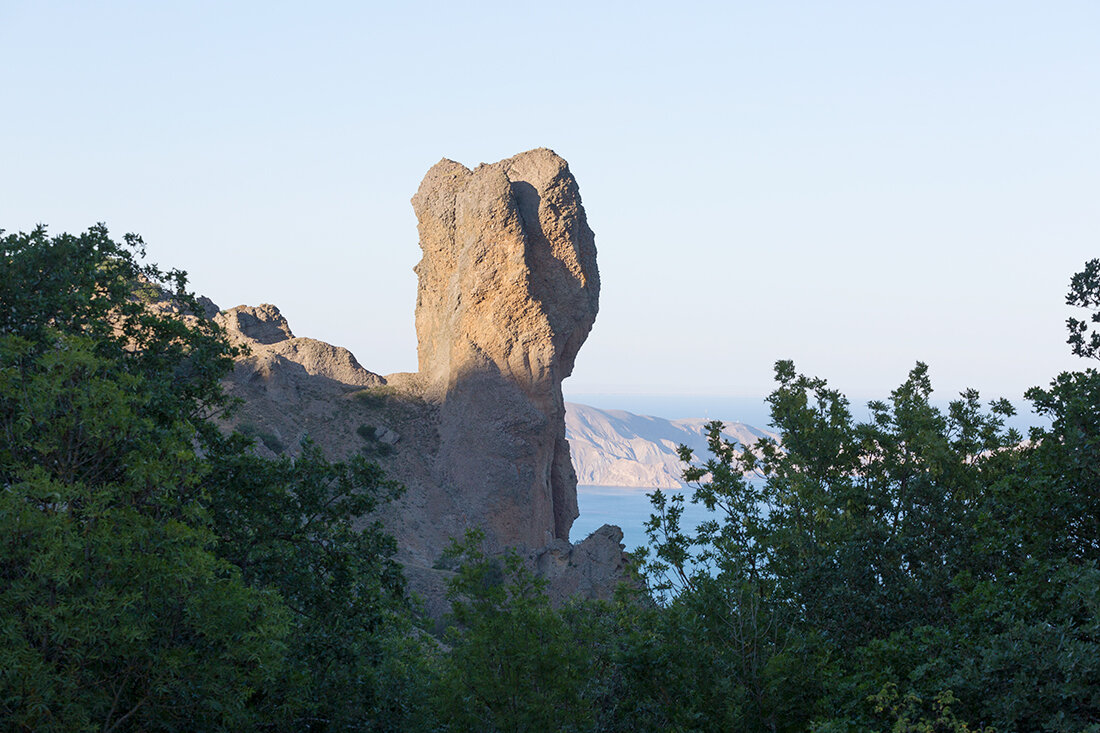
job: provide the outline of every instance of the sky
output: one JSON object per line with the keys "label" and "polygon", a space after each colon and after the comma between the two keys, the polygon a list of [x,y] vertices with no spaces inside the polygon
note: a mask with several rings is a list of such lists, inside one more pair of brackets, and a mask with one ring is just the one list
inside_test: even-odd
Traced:
{"label": "sky", "polygon": [[566,397],[613,407],[667,404],[666,416],[713,400],[757,400],[771,390],[773,362],[792,358],[801,371],[826,378],[856,401],[886,396],[918,360],[929,363],[937,394],[946,398],[967,387],[1014,399],[1065,369],[1083,368],[1065,346],[1065,294],[1070,276],[1100,252],[1100,4],[1093,2],[556,2],[550,3],[0,2],[0,229],[23,232],[42,222],[57,234],[105,221],[113,233],[140,232],[153,262],[189,271],[192,286],[223,307],[270,302],[280,306],[295,333],[348,347],[373,372],[415,371],[416,220],[409,202],[427,168],[445,156],[471,167],[544,145],[570,161],[596,238],[602,287],[599,317],[565,387]]}

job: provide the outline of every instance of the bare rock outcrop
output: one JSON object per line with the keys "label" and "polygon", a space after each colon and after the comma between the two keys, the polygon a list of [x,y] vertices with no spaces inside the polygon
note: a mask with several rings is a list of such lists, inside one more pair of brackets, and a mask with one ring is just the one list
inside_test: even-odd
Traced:
{"label": "bare rock outcrop", "polygon": [[276,306],[269,304],[254,307],[242,305],[218,313],[213,319],[225,329],[232,344],[245,347],[247,353],[238,367],[243,363],[266,378],[284,372],[290,374],[304,370],[306,374],[327,379],[340,384],[364,387],[372,387],[386,384],[384,379],[362,367],[348,349],[309,338],[294,337],[288,323]]}
{"label": "bare rock outcrop", "polygon": [[235,344],[261,344],[268,345],[294,338],[288,323],[276,306],[269,304],[262,304],[254,307],[242,305],[217,314],[213,319],[225,329],[231,341]]}
{"label": "bare rock outcrop", "polygon": [[423,600],[430,615],[438,619],[448,608],[445,590],[450,573],[440,561],[446,547],[472,527],[484,529],[490,553],[514,547],[547,580],[555,603],[575,594],[605,599],[625,574],[620,530],[607,526],[573,546],[568,533],[577,513],[576,480],[565,435],[565,410],[561,388],[597,314],[599,287],[595,247],[575,181],[565,161],[550,150],[539,149],[472,170],[445,159],[429,170],[413,199],[423,256],[416,268],[419,279],[416,313],[419,372],[380,376],[363,368],[348,350],[295,335],[274,305],[240,306],[214,315],[234,344],[247,348],[225,386],[243,405],[226,424],[258,436],[257,451],[295,454],[307,435],[333,460],[362,452],[407,490],[378,517],[395,537],[410,586]]}
{"label": "bare rock outcrop", "polygon": [[[311,438],[333,459],[342,458],[360,449],[362,442],[355,433],[362,420],[351,396],[360,392],[384,388],[385,379],[363,368],[349,350],[314,339],[295,337],[277,306],[264,304],[259,306],[240,306],[215,313],[213,320],[224,328],[230,342],[242,349],[233,371],[224,382],[227,393],[241,399],[241,405],[226,424],[257,437],[256,450],[265,455],[299,452],[302,439]],[[378,422],[372,425],[375,435],[384,434],[394,443],[396,434],[388,425]]]}
{"label": "bare rock outcrop", "polygon": [[583,540],[573,544],[557,539],[531,556],[537,574],[547,580],[549,593],[554,600],[577,597],[612,601],[615,586],[627,576],[626,557],[622,551],[623,532],[619,527],[605,524]]}
{"label": "bare rock outcrop", "polygon": [[440,404],[440,445],[435,467],[437,480],[466,507],[464,524],[479,524],[501,545],[540,548],[555,539],[568,540],[569,528],[577,515],[576,482],[566,441],[561,381],[571,373],[577,352],[590,331],[598,309],[599,281],[593,232],[588,227],[577,184],[565,161],[549,149],[539,149],[472,170],[446,158],[429,170],[413,199],[423,257],[415,269],[419,277],[416,317],[419,369],[425,396]]}

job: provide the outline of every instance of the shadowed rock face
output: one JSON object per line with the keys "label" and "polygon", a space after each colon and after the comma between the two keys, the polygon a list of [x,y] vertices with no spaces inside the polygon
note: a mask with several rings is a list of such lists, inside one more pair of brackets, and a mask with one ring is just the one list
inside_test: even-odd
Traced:
{"label": "shadowed rock face", "polygon": [[598,307],[599,282],[593,233],[587,224],[577,185],[565,161],[550,150],[539,149],[472,170],[446,159],[429,170],[413,199],[423,257],[416,269],[419,279],[416,318],[420,377],[427,397],[440,403],[439,446],[435,470],[440,485],[482,516],[467,516],[467,521],[485,526],[489,536],[502,545],[544,546],[553,539],[566,539],[577,513],[576,482],[566,441],[561,381],[571,373],[577,352],[591,329]]}

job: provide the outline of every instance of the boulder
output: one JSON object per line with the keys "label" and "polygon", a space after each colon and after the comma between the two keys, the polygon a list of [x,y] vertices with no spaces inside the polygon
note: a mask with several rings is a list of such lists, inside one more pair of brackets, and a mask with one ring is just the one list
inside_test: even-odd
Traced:
{"label": "boulder", "polygon": [[627,568],[627,557],[623,551],[623,532],[619,527],[605,524],[582,541],[571,545],[563,540],[557,539],[531,556],[536,573],[548,581],[548,591],[552,600],[558,605],[567,599],[577,597],[609,601],[613,599],[615,587],[629,575]]}

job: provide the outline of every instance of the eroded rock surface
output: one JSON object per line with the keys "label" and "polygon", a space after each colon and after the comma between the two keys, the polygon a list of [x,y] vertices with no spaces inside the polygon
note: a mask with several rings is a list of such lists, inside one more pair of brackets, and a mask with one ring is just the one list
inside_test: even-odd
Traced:
{"label": "eroded rock surface", "polygon": [[302,439],[309,436],[335,461],[362,452],[407,488],[403,497],[385,509],[382,520],[396,539],[410,585],[437,620],[450,608],[444,591],[451,572],[439,564],[445,548],[472,527],[484,529],[490,552],[514,547],[548,580],[553,600],[560,603],[572,594],[606,599],[624,574],[621,530],[606,526],[575,546],[568,543],[569,529],[577,513],[576,480],[565,435],[565,409],[560,388],[597,316],[599,284],[593,235],[587,224],[577,185],[564,160],[551,151],[539,149],[472,170],[446,159],[429,170],[413,199],[423,256],[416,268],[419,280],[416,314],[419,372],[380,376],[363,368],[348,350],[295,335],[274,305],[239,306],[214,316],[235,343],[248,348],[225,387],[244,404],[228,425],[252,432],[260,453],[297,453]]}
{"label": "eroded rock surface", "polygon": [[556,538],[566,539],[577,512],[575,478],[566,441],[561,381],[571,373],[577,352],[590,331],[598,309],[599,282],[593,233],[587,223],[577,184],[564,160],[550,150],[539,149],[472,170],[446,158],[429,170],[413,199],[423,257],[416,269],[419,279],[416,315],[419,367],[426,395],[440,403],[440,449],[435,468],[440,482],[478,511],[466,521],[483,525],[500,544],[538,548]]}
{"label": "eroded rock surface", "polygon": [[276,306],[269,304],[254,307],[242,305],[217,314],[213,319],[225,329],[232,344],[246,348],[247,353],[238,363],[238,369],[243,365],[269,379],[275,376],[281,377],[304,370],[308,375],[324,378],[340,384],[364,387],[373,387],[385,384],[384,379],[362,367],[348,349],[331,345],[315,339],[294,337],[286,320]]}
{"label": "eroded rock surface", "polygon": [[262,304],[256,307],[243,305],[218,313],[213,319],[225,329],[231,341],[235,344],[274,344],[294,337],[286,320],[276,306],[269,304]]}
{"label": "eroded rock surface", "polygon": [[572,597],[606,600],[612,600],[615,587],[626,575],[626,557],[622,550],[623,533],[620,527],[605,524],[583,540],[573,544],[557,539],[533,555],[536,572],[548,581],[548,589],[552,599],[564,599]]}
{"label": "eroded rock surface", "polygon": [[[365,422],[353,396],[374,389],[384,389],[385,379],[362,367],[349,350],[313,339],[295,337],[286,320],[275,305],[264,304],[256,307],[240,306],[219,312],[215,306],[213,320],[223,327],[231,343],[244,349],[232,372],[224,382],[227,393],[242,400],[239,409],[229,417],[226,426],[239,429],[257,438],[256,450],[263,455],[298,454],[302,439],[311,438],[334,460],[360,450],[363,442],[355,430]],[[390,426],[371,423],[375,435],[397,435]]]}

